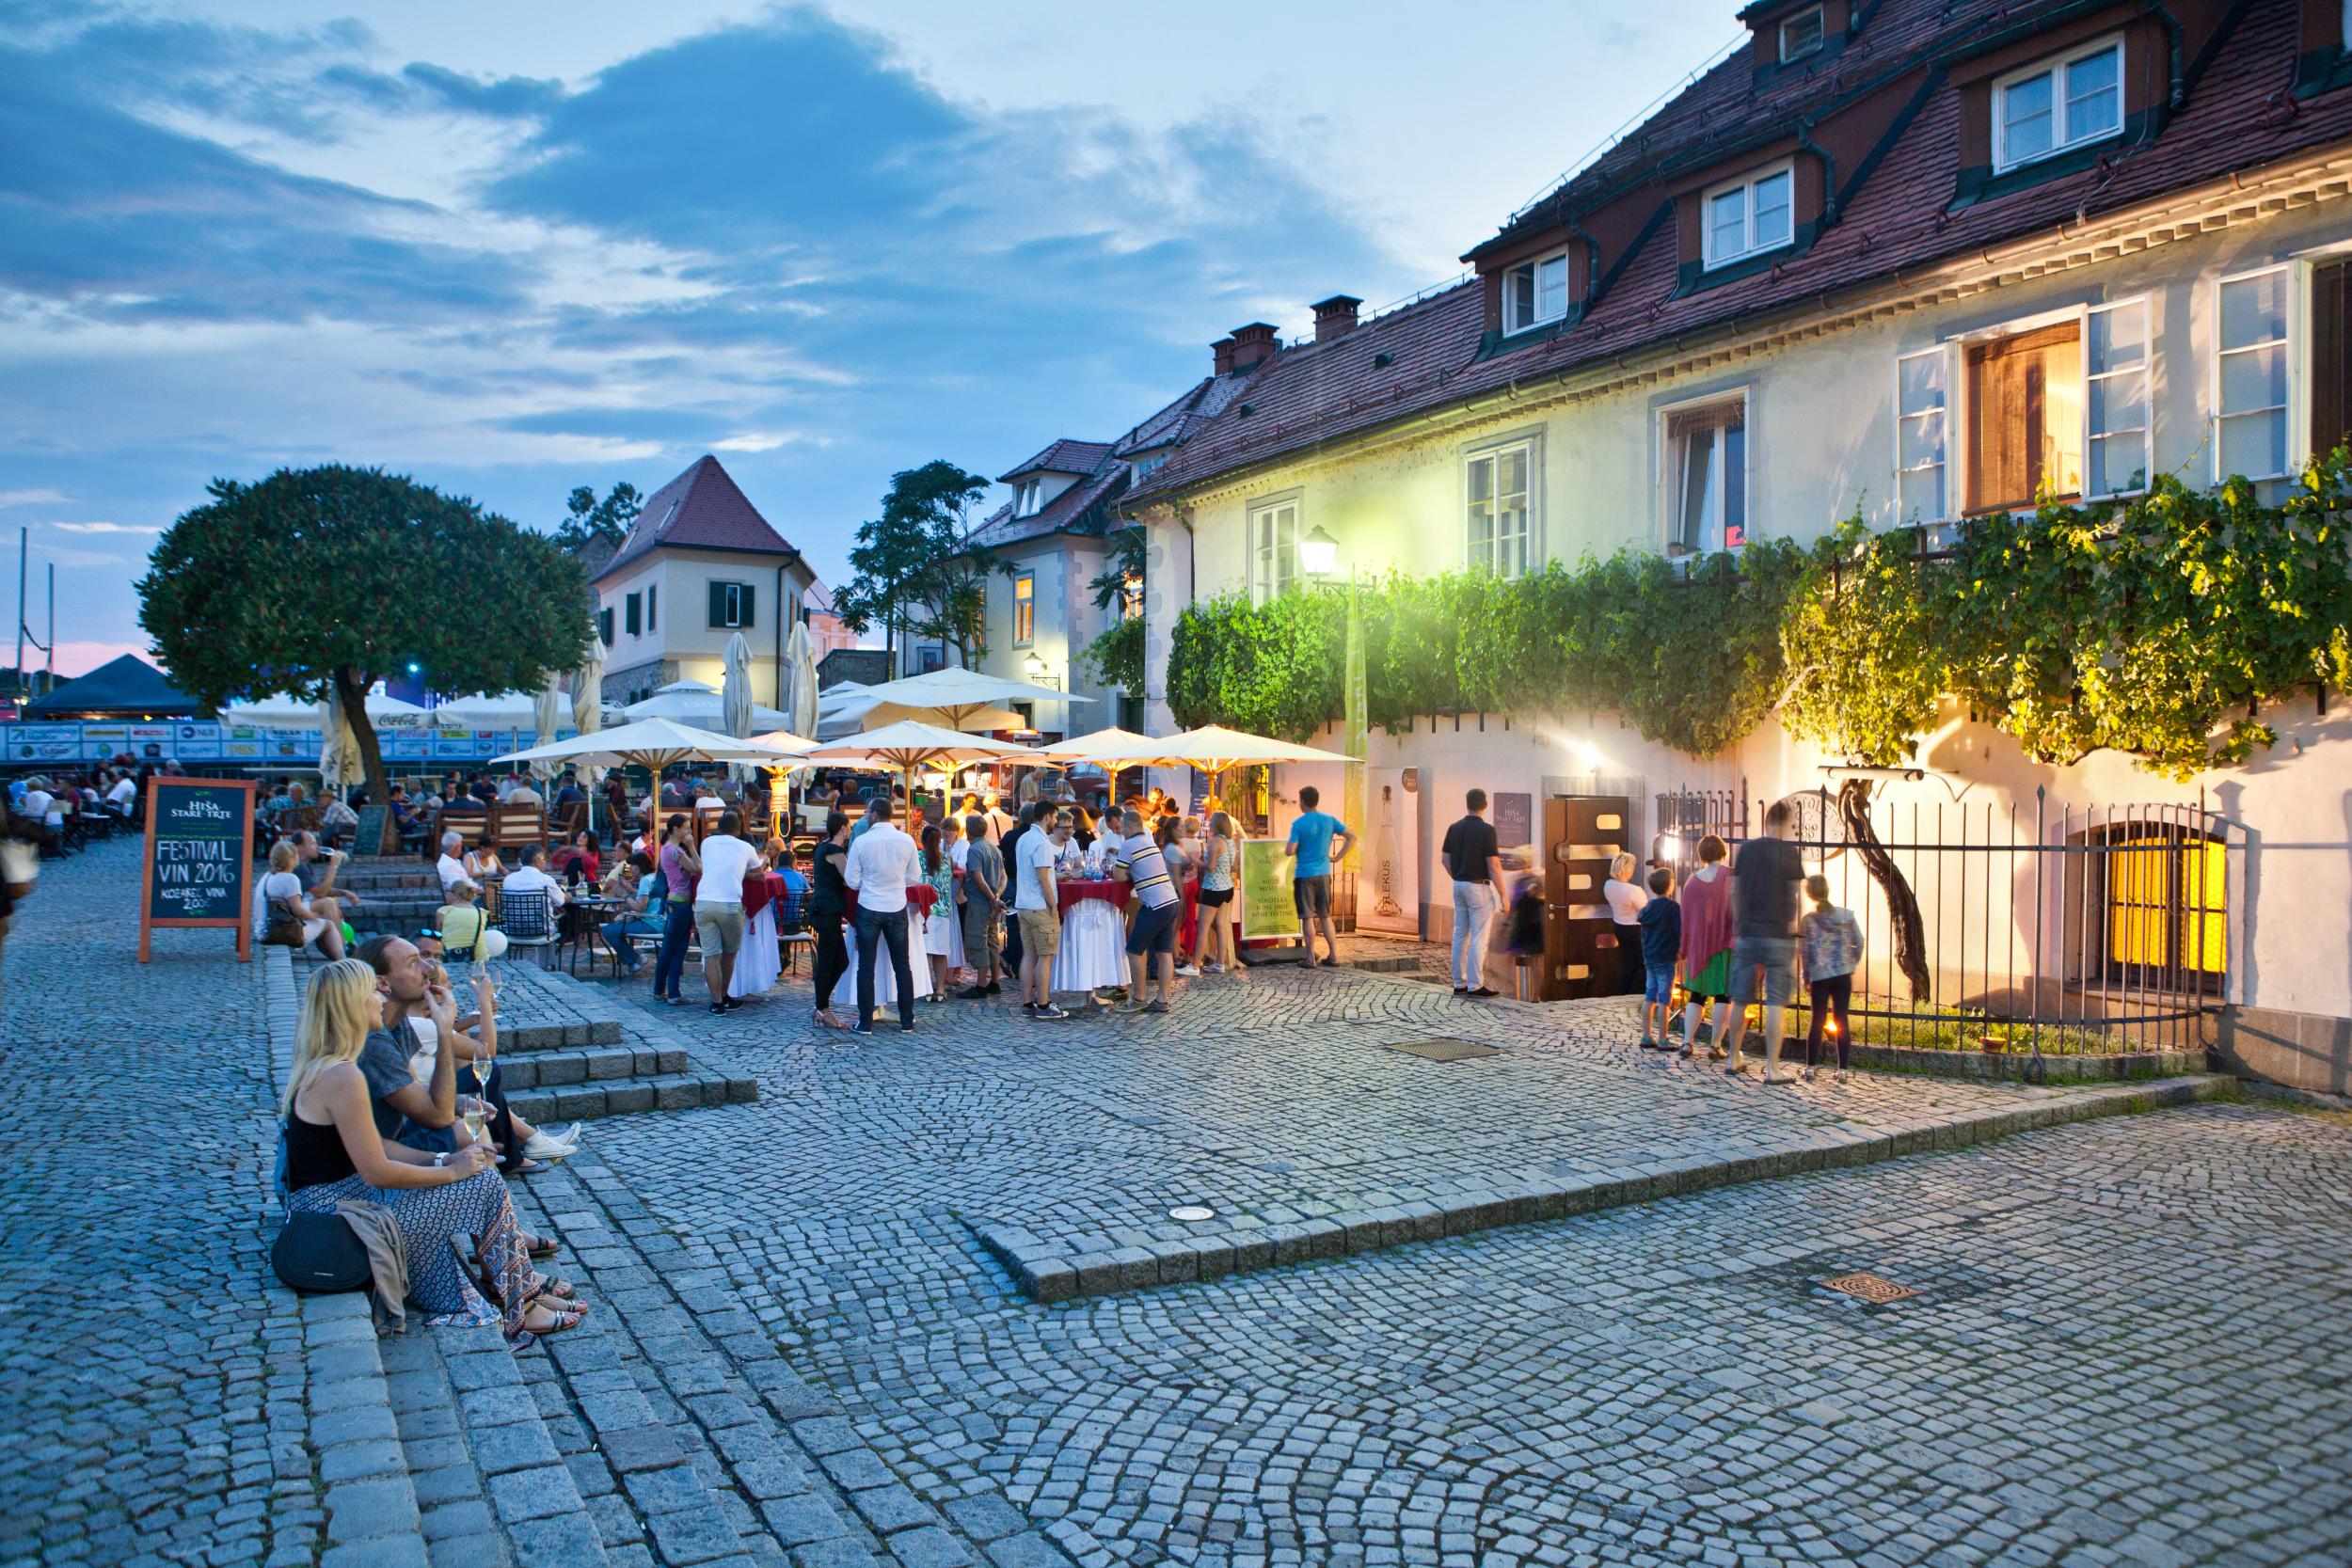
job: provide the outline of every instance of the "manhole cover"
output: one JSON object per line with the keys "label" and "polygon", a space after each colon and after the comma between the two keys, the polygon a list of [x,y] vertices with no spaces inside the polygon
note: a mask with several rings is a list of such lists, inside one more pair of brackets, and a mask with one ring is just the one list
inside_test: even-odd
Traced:
{"label": "manhole cover", "polygon": [[1496,1055],[1501,1053],[1496,1048],[1468,1040],[1456,1038],[1434,1038],[1420,1040],[1391,1043],[1386,1048],[1436,1061],[1446,1062]]}
{"label": "manhole cover", "polygon": [[1182,1222],[1196,1222],[1209,1220],[1215,1218],[1215,1211],[1207,1206],[1195,1204],[1176,1207],[1168,1212],[1169,1219]]}
{"label": "manhole cover", "polygon": [[1915,1291],[1871,1274],[1859,1273],[1820,1281],[1822,1288],[1850,1295],[1869,1304],[1882,1305],[1916,1295]]}

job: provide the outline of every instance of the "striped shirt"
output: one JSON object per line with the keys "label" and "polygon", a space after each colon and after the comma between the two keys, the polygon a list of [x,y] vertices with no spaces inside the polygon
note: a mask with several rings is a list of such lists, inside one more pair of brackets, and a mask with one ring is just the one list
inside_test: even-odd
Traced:
{"label": "striped shirt", "polygon": [[1161,850],[1150,834],[1139,833],[1122,840],[1118,854],[1118,863],[1126,870],[1136,894],[1147,908],[1156,909],[1177,904],[1179,896],[1172,883]]}

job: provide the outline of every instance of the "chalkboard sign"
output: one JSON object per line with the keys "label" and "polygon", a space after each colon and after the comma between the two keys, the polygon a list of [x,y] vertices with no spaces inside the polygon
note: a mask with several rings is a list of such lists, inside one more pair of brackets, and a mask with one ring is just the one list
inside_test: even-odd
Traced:
{"label": "chalkboard sign", "polygon": [[361,807],[357,811],[358,824],[346,847],[352,855],[373,856],[381,853],[386,821],[389,812],[388,806],[370,805]]}
{"label": "chalkboard sign", "polygon": [[250,911],[254,782],[158,776],[149,781],[139,960],[149,962],[152,927],[234,927],[240,961],[249,961],[254,928]]}

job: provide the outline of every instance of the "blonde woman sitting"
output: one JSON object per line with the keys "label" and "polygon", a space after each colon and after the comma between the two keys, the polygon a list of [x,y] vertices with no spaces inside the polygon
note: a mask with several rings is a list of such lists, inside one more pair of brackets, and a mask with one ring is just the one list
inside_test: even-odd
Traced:
{"label": "blonde woman sitting", "polygon": [[299,949],[314,944],[329,959],[341,959],[344,954],[340,918],[326,919],[306,895],[295,869],[300,854],[293,838],[283,838],[272,847],[269,856],[270,871],[262,878],[258,893],[257,929],[262,942]]}
{"label": "blonde woman sitting", "polygon": [[440,936],[442,950],[451,960],[471,960],[478,957],[485,958],[494,957],[484,938],[491,932],[487,913],[478,906],[479,890],[472,881],[460,879],[449,889],[450,902],[437,909],[434,924]]}
{"label": "blonde woman sitting", "polygon": [[[384,1139],[359,1059],[370,1032],[382,1024],[382,999],[373,969],[358,959],[342,959],[322,968],[311,979],[299,1024],[295,1057],[282,1106],[288,1212],[332,1214],[344,1201],[367,1201],[388,1209],[398,1229],[409,1299],[437,1326],[500,1326],[513,1349],[578,1325],[586,1308],[539,1293],[506,1187],[495,1169],[496,1150],[482,1141],[453,1153],[430,1154]],[[454,1239],[469,1237],[482,1288],[462,1265]]]}

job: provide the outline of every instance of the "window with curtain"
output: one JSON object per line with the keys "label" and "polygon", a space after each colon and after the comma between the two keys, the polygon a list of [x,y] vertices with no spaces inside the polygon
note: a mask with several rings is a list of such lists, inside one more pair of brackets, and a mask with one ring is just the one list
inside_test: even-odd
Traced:
{"label": "window with curtain", "polygon": [[1905,523],[1937,522],[1947,518],[1947,350],[1941,345],[1897,358],[1897,434],[1896,450],[1899,522]]}
{"label": "window with curtain", "polygon": [[1297,549],[1300,534],[1298,503],[1294,500],[1266,505],[1251,511],[1249,525],[1253,554],[1252,589],[1254,602],[1264,603],[1293,591],[1298,584],[1299,572]]}
{"label": "window with curtain", "polygon": [[2082,487],[2083,386],[2081,327],[2067,322],[1969,345],[1965,352],[1971,431],[1966,510],[1972,513],[2030,507],[2044,491],[2067,499],[2080,496]]}
{"label": "window with curtain", "polygon": [[1013,586],[1012,640],[1015,646],[1028,646],[1034,641],[1035,581],[1033,573],[1024,572],[1015,577]]}
{"label": "window with curtain", "polygon": [[1666,420],[1668,549],[1671,554],[1685,555],[1738,547],[1746,542],[1747,455],[1744,397],[1701,407],[1670,412]]}
{"label": "window with curtain", "polygon": [[2252,480],[2280,477],[2288,472],[2288,320],[2289,269],[2283,266],[2217,281],[2217,376],[2214,443],[2217,481],[2237,474]]}
{"label": "window with curtain", "polygon": [[1506,579],[1521,575],[1529,566],[1530,502],[1532,472],[1532,443],[1523,442],[1470,456],[1467,463],[1467,565],[1473,570],[1488,571]]}

